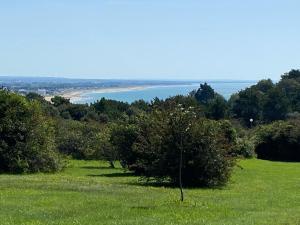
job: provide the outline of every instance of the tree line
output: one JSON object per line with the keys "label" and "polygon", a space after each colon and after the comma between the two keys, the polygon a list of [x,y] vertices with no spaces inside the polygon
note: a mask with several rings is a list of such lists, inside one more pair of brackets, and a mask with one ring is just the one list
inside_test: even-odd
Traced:
{"label": "tree line", "polygon": [[156,98],[149,102],[139,100],[130,104],[103,98],[91,104],[72,104],[69,99],[56,96],[49,102],[45,101],[43,97],[33,93],[23,96],[4,90],[0,90],[0,171],[15,173],[44,172],[53,172],[63,169],[67,162],[68,158],[106,160],[112,168],[117,160],[125,169],[143,177],[149,181],[175,183],[179,182],[178,172],[180,167],[182,175],[182,183],[187,186],[206,186],[211,187],[224,185],[228,180],[238,157],[255,157],[272,160],[293,161],[300,161],[300,70],[292,70],[284,74],[279,82],[274,83],[270,80],[261,80],[257,84],[233,94],[228,101],[222,96],[214,91],[212,87],[206,83],[200,85],[199,89],[193,91],[184,96],[180,95],[161,100]]}

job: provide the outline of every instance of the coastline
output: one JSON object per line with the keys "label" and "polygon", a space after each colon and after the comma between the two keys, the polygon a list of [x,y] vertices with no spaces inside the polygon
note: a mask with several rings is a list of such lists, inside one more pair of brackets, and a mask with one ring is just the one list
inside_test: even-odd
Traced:
{"label": "coastline", "polygon": [[81,89],[68,89],[56,94],[57,95],[46,96],[44,97],[46,101],[47,101],[51,102],[51,98],[52,98],[55,96],[60,96],[70,100],[72,102],[81,100],[85,94],[90,93],[107,93],[122,92],[139,90],[143,90],[154,86],[142,85],[144,86],[137,86],[117,87],[105,87],[101,88]]}

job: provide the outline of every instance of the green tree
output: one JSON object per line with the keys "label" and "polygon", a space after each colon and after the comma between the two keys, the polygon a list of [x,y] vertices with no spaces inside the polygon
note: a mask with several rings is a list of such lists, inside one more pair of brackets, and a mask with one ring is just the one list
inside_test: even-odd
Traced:
{"label": "green tree", "polygon": [[80,121],[80,120],[84,119],[84,117],[88,114],[89,110],[89,109],[88,105],[82,104],[70,104],[66,106],[64,110],[65,111],[69,112],[70,115],[72,119]]}
{"label": "green tree", "polygon": [[103,114],[107,115],[110,120],[125,120],[126,116],[126,111],[128,110],[129,106],[129,104],[122,102],[114,100],[104,99],[106,98],[101,98],[101,99],[92,104],[91,103],[91,107],[95,109],[95,111],[99,113],[99,114]]}
{"label": "green tree", "polygon": [[139,100],[135,101],[130,105],[136,108],[145,112],[148,112],[150,110],[150,106],[149,103],[145,102],[147,101],[142,100]]}
{"label": "green tree", "polygon": [[98,146],[95,154],[97,159],[99,159],[107,161],[110,165],[111,168],[115,168],[114,163],[115,161],[119,159],[118,156],[118,152],[111,142],[111,129],[108,127],[107,127],[100,132],[97,137],[98,137],[99,141],[98,142]]}
{"label": "green tree", "polygon": [[215,93],[212,87],[206,83],[202,84],[200,84],[200,88],[196,91],[194,95],[197,101],[202,104],[206,105],[211,100],[215,97]]}
{"label": "green tree", "polygon": [[59,96],[53,96],[55,97],[51,98],[51,102],[55,105],[54,106],[58,107],[58,106],[66,104],[65,105],[71,104],[70,103],[70,99],[66,99],[66,98]]}
{"label": "green tree", "polygon": [[218,120],[223,119],[227,116],[228,107],[227,102],[221,95],[216,95],[213,99],[208,102],[207,111],[206,113],[208,118],[214,119]]}
{"label": "green tree", "polygon": [[296,81],[300,82],[300,70],[298,70],[292,69],[292,70],[287,73],[286,73],[281,76],[282,80],[291,79],[298,80]]}
{"label": "green tree", "polygon": [[62,120],[57,120],[56,127],[56,140],[57,146],[60,152],[66,155],[71,156],[76,159],[93,159],[96,151],[99,145],[99,140],[98,136],[102,129],[102,127],[98,124],[88,123],[79,121],[71,120],[64,120],[60,119]]}
{"label": "green tree", "polygon": [[282,90],[278,88],[274,88],[270,90],[269,90],[263,104],[263,117],[264,121],[268,122],[285,119],[289,111],[290,111],[289,102],[286,96],[282,91]]}
{"label": "green tree", "polygon": [[265,95],[261,92],[257,90],[254,86],[251,87],[239,92],[237,95],[233,95],[230,100],[231,111],[233,115],[233,117],[237,118],[241,118],[246,125],[250,126],[250,119],[253,119],[255,123],[256,122],[261,120],[262,119],[263,107],[263,103]]}
{"label": "green tree", "polygon": [[49,102],[44,99],[44,97],[36,93],[28,93],[26,96],[26,98],[30,101],[35,101],[39,102],[42,108],[45,115],[52,117],[57,117],[59,116],[59,112],[58,109]]}
{"label": "green tree", "polygon": [[[141,174],[150,179],[153,178],[159,181],[169,181],[174,184],[179,184],[181,177],[183,186],[216,186],[223,185],[228,181],[234,162],[234,158],[231,154],[235,143],[236,136],[235,131],[228,121],[216,121],[194,117],[193,110],[186,110],[181,108],[172,112],[158,111],[144,118],[139,124],[139,134],[133,146],[133,150],[136,154],[137,158],[135,163]],[[179,173],[181,167],[181,175],[180,177]]]}
{"label": "green tree", "polygon": [[121,165],[124,167],[131,169],[135,166],[136,160],[136,154],[132,151],[132,147],[137,138],[138,134],[138,130],[136,126],[133,124],[120,123],[118,124],[114,124],[112,127],[111,134],[111,138],[110,140],[116,150],[117,151],[120,158]]}
{"label": "green tree", "polygon": [[25,98],[16,94],[10,93],[6,91],[0,91],[0,171],[16,173],[33,172],[50,172],[60,170],[64,165],[63,161],[57,151],[56,151],[54,139],[54,131],[52,123],[48,118],[43,115],[43,111],[40,105],[37,101],[29,101]]}
{"label": "green tree", "polygon": [[262,80],[257,83],[254,87],[255,89],[264,93],[266,93],[270,90],[274,88],[275,86],[272,81],[273,80],[268,79],[266,80]]}
{"label": "green tree", "polygon": [[283,79],[278,83],[277,87],[283,92],[287,99],[290,109],[295,112],[296,111],[300,112],[300,81],[298,81],[295,79]]}

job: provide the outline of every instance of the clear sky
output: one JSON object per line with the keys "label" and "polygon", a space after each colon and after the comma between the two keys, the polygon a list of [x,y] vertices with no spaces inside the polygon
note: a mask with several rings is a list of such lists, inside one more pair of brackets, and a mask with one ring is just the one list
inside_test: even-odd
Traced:
{"label": "clear sky", "polygon": [[253,0],[249,1],[233,0],[95,0],[0,0],[0,75],[77,77],[78,78],[111,78],[134,79],[257,79],[269,77],[277,80],[280,74],[294,68],[300,68],[300,0]]}

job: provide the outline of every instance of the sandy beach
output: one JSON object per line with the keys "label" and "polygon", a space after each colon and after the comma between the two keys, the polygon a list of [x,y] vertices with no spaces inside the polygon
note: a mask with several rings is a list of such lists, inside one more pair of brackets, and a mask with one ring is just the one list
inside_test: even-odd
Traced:
{"label": "sandy beach", "polygon": [[[71,102],[80,100],[81,99],[82,99],[84,94],[89,93],[108,93],[121,92],[139,90],[143,90],[147,88],[149,88],[152,86],[148,86],[144,85],[145,86],[138,86],[118,87],[107,87],[92,89],[68,89],[62,92],[57,94],[56,96],[60,96],[65,98],[70,99]],[[45,100],[49,101],[55,96],[45,96]]]}

